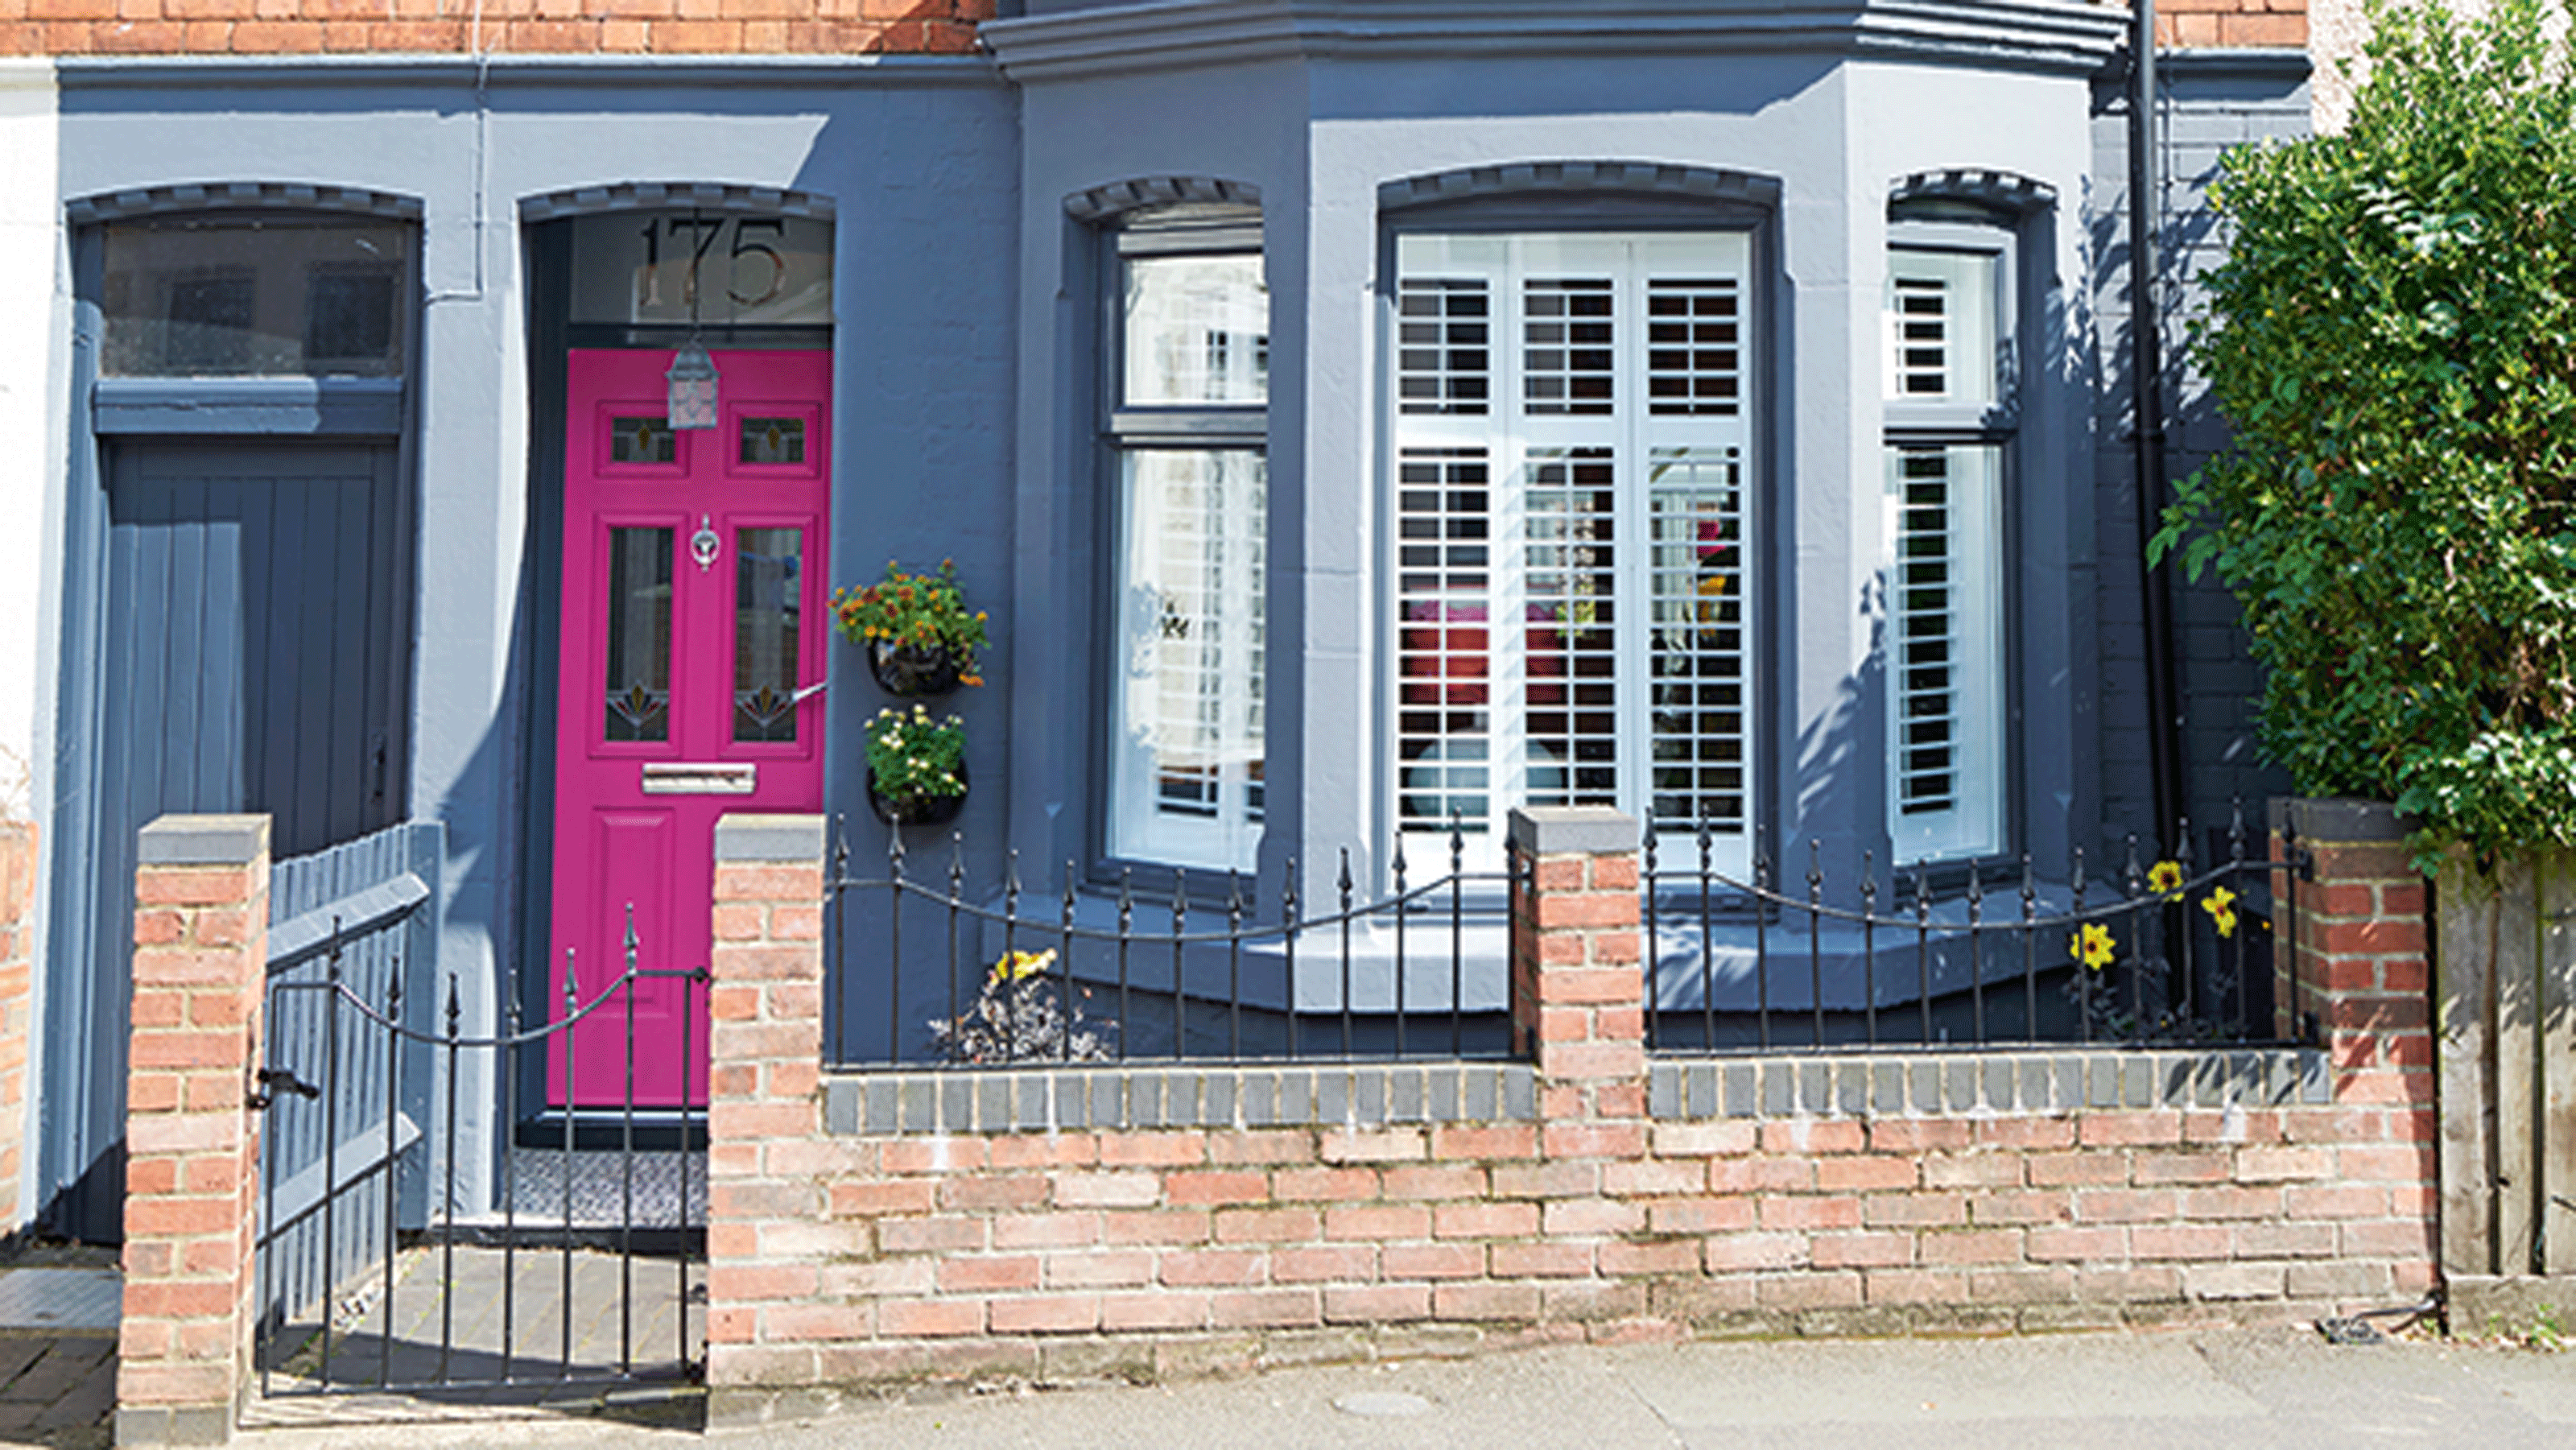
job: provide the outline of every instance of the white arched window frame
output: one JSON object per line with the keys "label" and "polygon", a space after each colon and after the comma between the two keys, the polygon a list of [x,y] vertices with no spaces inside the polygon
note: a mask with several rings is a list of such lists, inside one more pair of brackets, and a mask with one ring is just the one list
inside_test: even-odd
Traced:
{"label": "white arched window frame", "polygon": [[1977,860],[2006,850],[2009,769],[2007,503],[2020,420],[2016,237],[2006,225],[1986,222],[1974,206],[1919,203],[1892,222],[1883,307],[1883,495],[1885,611],[1881,659],[1887,704],[1886,826],[1900,865]]}
{"label": "white arched window frame", "polygon": [[1106,848],[1111,857],[1188,869],[1253,870],[1264,818],[1267,511],[1266,464],[1269,308],[1257,211],[1238,203],[1185,201],[1118,216],[1105,250],[1102,444],[1115,504],[1110,554],[1112,633],[1108,714]]}

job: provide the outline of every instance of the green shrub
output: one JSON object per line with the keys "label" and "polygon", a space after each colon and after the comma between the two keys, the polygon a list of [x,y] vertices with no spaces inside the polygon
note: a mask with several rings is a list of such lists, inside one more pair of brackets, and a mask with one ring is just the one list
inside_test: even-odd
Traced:
{"label": "green shrub", "polygon": [[2216,204],[2234,229],[2228,260],[2210,276],[2214,316],[2194,349],[2235,432],[2235,448],[2182,486],[2150,550],[2159,558],[2178,547],[2193,578],[2213,564],[2239,600],[2268,681],[2260,719],[2264,745],[2304,793],[2387,797],[2424,818],[2432,841],[2464,841],[2481,854],[2576,843],[2576,298],[2576,75],[2565,0],[2496,0],[2482,16],[2456,17],[2444,3],[2374,3],[2374,33],[2349,129],[2343,135],[2237,150],[2227,158]]}

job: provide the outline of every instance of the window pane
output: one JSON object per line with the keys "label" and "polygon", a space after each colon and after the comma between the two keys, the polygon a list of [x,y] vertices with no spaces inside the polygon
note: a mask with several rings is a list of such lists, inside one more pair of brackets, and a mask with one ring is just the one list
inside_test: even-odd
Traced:
{"label": "window pane", "polygon": [[669,739],[669,717],[674,530],[667,528],[623,527],[610,530],[607,613],[608,629],[605,692],[605,739],[614,742],[661,742]]}
{"label": "window pane", "polygon": [[1891,400],[1945,402],[1983,406],[1997,397],[1995,257],[1991,254],[1938,252],[1898,249],[1890,253],[1890,277],[1886,316],[1887,395]]}
{"label": "window pane", "polygon": [[105,229],[103,370],[118,376],[397,376],[403,371],[410,312],[413,227],[393,222],[236,215],[214,215],[113,224]]}
{"label": "window pane", "polygon": [[1615,470],[1610,448],[1532,451],[1524,489],[1521,561],[1529,624],[1523,663],[1525,690],[1526,798],[1535,805],[1617,804],[1620,784],[1618,660],[1619,602]]}
{"label": "window pane", "polygon": [[1492,663],[1489,633],[1495,581],[1491,544],[1493,505],[1487,454],[1480,448],[1408,449],[1400,460],[1397,517],[1400,815],[1410,823],[1442,823],[1454,818],[1469,832],[1491,830]]}
{"label": "window pane", "polygon": [[1268,299],[1258,254],[1133,258],[1126,263],[1124,402],[1130,405],[1262,404],[1267,395]]}
{"label": "window pane", "polygon": [[1112,853],[1215,868],[1251,869],[1262,811],[1266,550],[1266,474],[1257,451],[1133,451],[1123,459],[1120,546],[1117,569],[1120,660],[1114,722]]}
{"label": "window pane", "polygon": [[1716,833],[1741,834],[1747,825],[1749,682],[1744,496],[1739,449],[1657,450],[1652,459],[1650,489],[1653,718],[1653,815],[1660,821],[1709,824]]}
{"label": "window pane", "polygon": [[733,737],[736,742],[793,743],[797,738],[797,710],[794,703],[801,646],[801,530],[793,528],[748,528],[736,533],[735,659]]}
{"label": "window pane", "polygon": [[1974,855],[2000,847],[2002,643],[1999,556],[2001,519],[1995,482],[2000,450],[1981,446],[1906,446],[1890,449],[1887,506],[1894,553],[1889,576],[1888,651],[1890,829],[1903,858]]}
{"label": "window pane", "polygon": [[1612,412],[1615,350],[1614,291],[1611,280],[1600,278],[1547,278],[1528,281],[1524,298],[1523,351],[1524,392],[1527,411],[1533,414],[1606,414]]}
{"label": "window pane", "polygon": [[1399,405],[1404,413],[1484,414],[1488,411],[1491,382],[1490,288],[1482,278],[1406,277],[1400,285],[1398,376]]}

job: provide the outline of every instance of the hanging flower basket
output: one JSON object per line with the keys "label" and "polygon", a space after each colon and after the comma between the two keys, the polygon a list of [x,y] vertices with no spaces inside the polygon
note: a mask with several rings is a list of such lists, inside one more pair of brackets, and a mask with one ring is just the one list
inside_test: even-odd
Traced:
{"label": "hanging flower basket", "polygon": [[916,792],[891,797],[879,789],[875,770],[867,772],[867,799],[871,812],[887,826],[934,826],[952,823],[961,813],[967,797],[965,787],[967,774],[961,762],[956,773],[961,788],[953,794],[935,795]]}
{"label": "hanging flower basket", "polygon": [[936,697],[950,693],[960,685],[964,671],[955,655],[944,647],[895,644],[881,639],[868,642],[868,660],[871,673],[882,690],[898,698]]}
{"label": "hanging flower basket", "polygon": [[888,826],[944,824],[957,818],[967,795],[968,777],[964,756],[964,725],[956,715],[935,720],[924,706],[916,704],[908,711],[891,707],[881,710],[866,726],[867,796],[871,811]]}
{"label": "hanging flower basket", "polygon": [[831,604],[835,624],[844,637],[867,648],[871,672],[883,689],[900,698],[932,696],[983,683],[977,672],[976,652],[987,645],[986,614],[966,608],[953,560],[945,560],[936,574],[908,574],[890,559],[884,579],[862,587],[835,590]]}

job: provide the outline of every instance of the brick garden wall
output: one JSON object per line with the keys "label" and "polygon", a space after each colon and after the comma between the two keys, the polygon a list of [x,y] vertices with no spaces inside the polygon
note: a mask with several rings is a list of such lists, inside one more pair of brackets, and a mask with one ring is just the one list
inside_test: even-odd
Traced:
{"label": "brick garden wall", "polygon": [[328,53],[663,54],[846,54],[967,53],[973,49],[975,24],[993,14],[993,0],[484,0],[479,4],[454,0],[0,0],[0,55],[282,55]]}
{"label": "brick garden wall", "polygon": [[[1531,1063],[818,1075],[820,821],[746,825],[770,858],[720,857],[710,1247],[710,1376],[721,1417],[758,1417],[821,1386],[922,1376],[1058,1378],[1212,1370],[1286,1358],[1452,1349],[1472,1344],[1728,1333],[2033,1328],[2299,1316],[2419,1295],[2433,1279],[2435,1195],[2423,1027],[2389,1005],[2395,935],[2319,924],[2297,988],[2336,1027],[2325,1048],[2221,1052],[2049,1052],[1647,1061],[1642,1043],[1631,826],[1581,811],[1515,821],[1536,853],[1536,893],[1515,903],[1515,1012],[1537,1043]],[[2328,871],[2384,860],[2320,853],[2320,894],[2344,889]]]}

